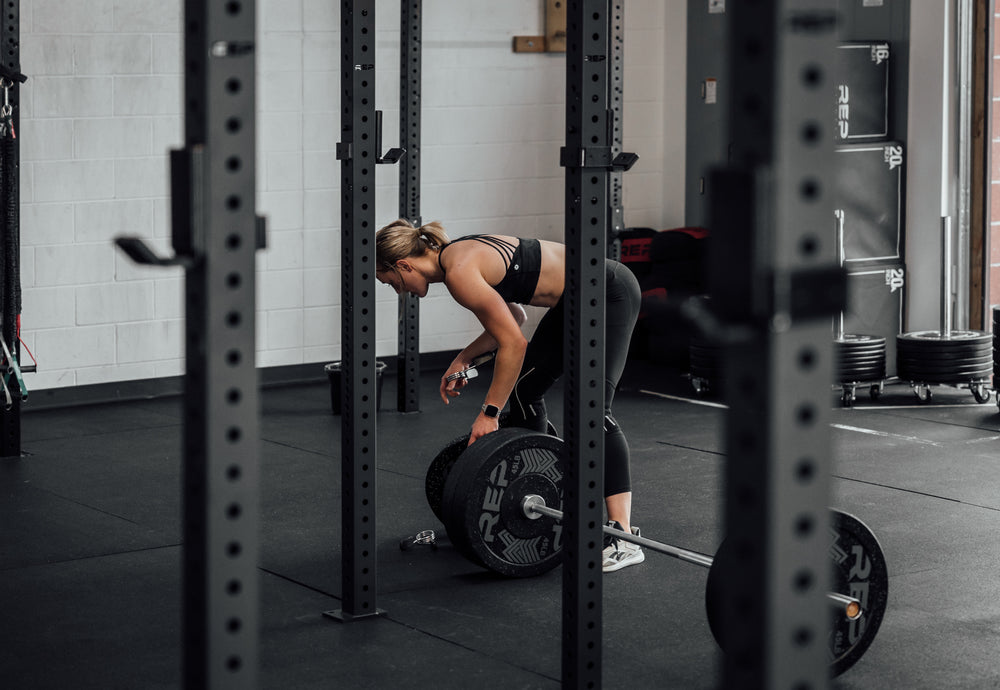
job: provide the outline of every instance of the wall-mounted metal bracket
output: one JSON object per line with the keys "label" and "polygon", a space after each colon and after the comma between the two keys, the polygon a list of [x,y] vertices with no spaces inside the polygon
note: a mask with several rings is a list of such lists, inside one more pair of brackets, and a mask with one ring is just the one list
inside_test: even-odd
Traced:
{"label": "wall-mounted metal bracket", "polygon": [[384,155],[376,159],[376,164],[396,164],[405,154],[405,149],[399,148],[391,148]]}
{"label": "wall-mounted metal bracket", "polygon": [[[405,155],[406,151],[404,148],[391,148],[383,154],[378,155],[376,159],[376,164],[395,164]],[[338,142],[336,146],[336,159],[343,161],[351,160],[353,156],[353,146],[352,142]],[[381,152],[383,112],[379,110],[375,110],[375,150]]]}
{"label": "wall-mounted metal bracket", "polygon": [[814,319],[826,319],[839,314],[847,307],[847,271],[841,266],[837,264],[827,266],[789,271],[779,278],[785,287],[783,296],[775,290],[775,297],[784,297],[784,304],[776,305],[786,309],[792,321],[804,321]]}
{"label": "wall-mounted metal bracket", "polygon": [[[193,267],[200,256],[176,254],[172,257],[162,257],[140,237],[134,236],[123,236],[115,238],[115,245],[137,264],[168,267],[173,266],[180,266],[187,269]],[[258,250],[266,249],[266,217],[257,215],[255,226],[256,246]]]}
{"label": "wall-mounted metal bracket", "polygon": [[0,78],[12,82],[25,83],[29,77],[19,72],[0,65]]}
{"label": "wall-mounted metal bracket", "polygon": [[567,167],[594,168],[606,169],[614,171],[629,171],[639,159],[638,153],[623,152],[612,156],[612,147],[591,147],[569,150],[565,147],[560,147],[560,167]]}
{"label": "wall-mounted metal bracket", "polygon": [[[376,159],[376,164],[396,164],[405,154],[405,149],[401,148],[391,148]],[[376,110],[375,115],[375,125],[376,129],[375,134],[375,145],[376,151],[381,151],[383,114],[381,110]]]}
{"label": "wall-mounted metal bracket", "polygon": [[143,239],[133,236],[122,236],[115,239],[116,246],[120,249],[134,262],[141,265],[162,266],[181,266],[189,269],[194,263],[193,257],[176,255],[172,257],[160,257]]}
{"label": "wall-mounted metal bracket", "polygon": [[[123,236],[115,239],[115,244],[137,264],[156,266],[180,266],[186,269],[192,268],[205,255],[204,232],[200,220],[202,211],[200,207],[203,202],[199,196],[196,202],[193,198],[193,190],[202,188],[204,149],[201,145],[190,148],[170,150],[171,204],[173,257],[162,257],[141,238],[134,236]],[[255,222],[256,250],[266,249],[266,218],[257,214]]]}
{"label": "wall-mounted metal bracket", "polygon": [[746,304],[758,306],[757,311],[741,313],[736,320],[731,315],[724,317],[713,311],[711,304],[700,296],[668,301],[658,310],[658,319],[678,319],[693,327],[703,339],[720,346],[745,347],[764,332],[780,332],[809,321],[827,319],[840,314],[846,306],[847,294],[847,273],[840,265],[830,265],[819,268],[768,273],[754,283],[747,292],[753,293]]}

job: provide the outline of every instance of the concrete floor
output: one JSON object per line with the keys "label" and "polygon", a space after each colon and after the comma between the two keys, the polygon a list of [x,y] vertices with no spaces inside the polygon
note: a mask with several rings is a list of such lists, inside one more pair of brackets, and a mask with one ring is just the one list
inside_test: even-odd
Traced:
{"label": "concrete floor", "polygon": [[[405,416],[384,408],[379,414],[379,600],[386,616],[346,626],[321,615],[340,606],[340,520],[339,418],[330,414],[329,388],[321,383],[269,389],[263,393],[261,515],[261,686],[269,688],[465,688],[557,688],[560,676],[560,570],[527,580],[502,580],[467,562],[444,541],[440,548],[399,551],[399,539],[426,528],[445,531],[424,502],[425,467],[443,445],[468,427],[475,395],[445,408],[436,397],[435,375],[422,378],[423,413]],[[181,400],[168,399],[24,412],[24,458],[0,460],[0,686],[11,690],[57,688],[175,688],[180,686],[180,478]],[[836,688],[987,688],[1000,686],[1000,596],[1000,472],[997,468],[1000,420],[995,403],[977,405],[968,391],[939,387],[932,405],[921,405],[906,386],[890,386],[877,404],[862,396],[853,409],[834,409],[834,506],[862,518],[878,536],[890,567],[889,605],[880,632],[865,657],[833,683]],[[646,535],[711,554],[719,544],[723,408],[695,396],[687,383],[664,370],[639,370],[631,366],[616,403],[616,415],[630,439],[635,486],[634,519]],[[716,688],[719,654],[704,613],[705,570],[651,554],[644,564],[604,577],[604,686],[610,688]],[[385,378],[389,401],[396,380]],[[552,399],[553,415],[558,416],[562,401]]]}

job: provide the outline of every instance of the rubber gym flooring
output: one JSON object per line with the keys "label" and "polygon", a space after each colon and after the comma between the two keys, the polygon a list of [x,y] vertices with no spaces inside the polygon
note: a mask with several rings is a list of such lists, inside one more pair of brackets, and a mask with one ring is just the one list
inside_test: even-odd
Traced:
{"label": "rubber gym flooring", "polygon": [[[528,580],[503,580],[469,563],[451,548],[423,496],[425,467],[444,444],[466,430],[481,398],[474,380],[467,394],[446,408],[436,396],[437,373],[422,376],[422,413],[405,415],[391,411],[396,379],[386,375],[379,417],[378,538],[380,618],[344,625],[321,615],[340,606],[340,519],[339,417],[332,416],[327,383],[268,388],[262,396],[261,577],[261,686],[267,688],[556,688],[560,685],[560,569]],[[0,460],[0,686],[9,690],[56,688],[177,688],[180,684],[180,481],[181,399],[161,399],[32,411],[29,399],[23,417],[24,458]],[[880,632],[864,658],[833,683],[836,688],[990,688],[1000,686],[1000,596],[1000,472],[997,467],[1000,418],[995,403],[977,405],[969,391],[936,386],[932,405],[920,404],[907,386],[891,386],[876,404],[863,395],[850,410],[832,394],[835,453],[833,505],[863,519],[879,537],[890,567],[889,605]],[[687,380],[654,365],[630,363],[616,405],[616,415],[630,438],[635,486],[634,521],[647,536],[712,554],[719,543],[723,408],[694,394]],[[718,686],[718,652],[704,615],[705,569],[651,553],[645,563],[604,577],[604,688],[712,688]],[[442,537],[439,548],[398,549],[400,538],[431,528]],[[555,391],[550,406],[558,423],[562,391]]]}

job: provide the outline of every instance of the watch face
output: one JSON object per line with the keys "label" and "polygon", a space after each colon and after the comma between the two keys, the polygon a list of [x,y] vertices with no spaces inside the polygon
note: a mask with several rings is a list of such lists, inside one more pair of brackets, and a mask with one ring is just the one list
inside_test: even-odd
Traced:
{"label": "watch face", "polygon": [[493,418],[497,417],[499,413],[499,408],[494,405],[485,404],[482,409],[485,415]]}

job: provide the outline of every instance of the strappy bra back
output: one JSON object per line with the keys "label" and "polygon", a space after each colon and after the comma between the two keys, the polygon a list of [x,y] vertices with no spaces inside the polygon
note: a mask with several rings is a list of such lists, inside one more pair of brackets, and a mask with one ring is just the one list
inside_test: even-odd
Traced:
{"label": "strappy bra back", "polygon": [[520,238],[517,245],[494,236],[486,235],[470,235],[453,240],[440,251],[438,257],[439,265],[444,272],[440,257],[447,248],[458,242],[467,241],[475,241],[491,246],[500,254],[504,261],[506,272],[504,277],[494,288],[506,302],[529,304],[537,286],[541,265],[541,249],[539,240],[531,238]]}

